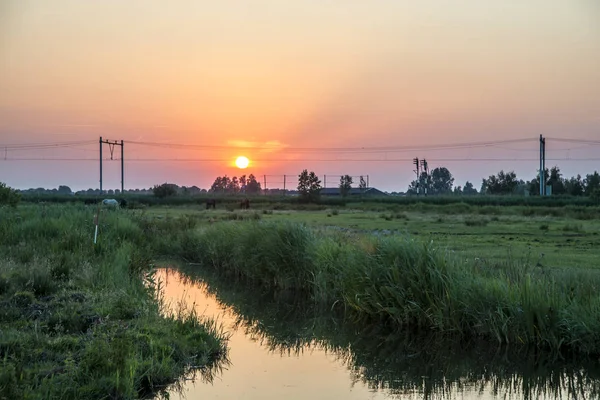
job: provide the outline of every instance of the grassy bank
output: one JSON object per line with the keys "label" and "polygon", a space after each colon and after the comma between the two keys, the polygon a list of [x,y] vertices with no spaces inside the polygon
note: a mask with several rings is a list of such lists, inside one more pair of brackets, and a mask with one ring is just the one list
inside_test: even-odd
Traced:
{"label": "grassy bank", "polygon": [[508,259],[504,262],[487,263],[474,260],[467,261],[438,249],[435,243],[423,243],[404,236],[379,237],[355,235],[348,232],[332,233],[318,233],[302,225],[246,221],[221,223],[183,235],[172,250],[187,260],[263,287],[297,290],[318,303],[350,310],[357,321],[366,324],[382,324],[398,330],[417,332],[435,332],[460,339],[479,338],[497,343],[520,344],[553,350],[562,350],[588,354],[600,354],[600,271],[593,269],[550,269],[537,266],[534,259]]}
{"label": "grassy bank", "polygon": [[226,352],[226,339],[214,324],[184,310],[170,314],[160,298],[151,268],[153,232],[126,213],[105,211],[101,214],[99,244],[93,245],[93,210],[82,206],[46,205],[42,206],[22,206],[16,209],[0,208],[0,351],[0,399],[67,399],[138,398],[165,387],[195,366],[211,369]]}

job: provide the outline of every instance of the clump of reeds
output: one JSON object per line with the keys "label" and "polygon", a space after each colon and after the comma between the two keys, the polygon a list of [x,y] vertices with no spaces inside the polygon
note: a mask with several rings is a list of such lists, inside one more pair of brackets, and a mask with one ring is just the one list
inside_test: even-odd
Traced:
{"label": "clump of reeds", "polygon": [[436,332],[458,338],[481,338],[500,343],[519,343],[558,350],[564,347],[587,353],[600,353],[600,297],[596,294],[600,284],[600,272],[589,271],[584,278],[576,271],[553,272],[531,266],[528,260],[507,259],[505,263],[492,265],[455,258],[437,249],[434,243],[422,243],[406,237],[369,237],[317,234],[302,225],[266,223],[232,224],[212,226],[194,235],[189,244],[194,249],[187,254],[195,261],[260,285],[305,292],[313,301],[350,310],[356,318],[366,324],[380,323],[406,330]]}

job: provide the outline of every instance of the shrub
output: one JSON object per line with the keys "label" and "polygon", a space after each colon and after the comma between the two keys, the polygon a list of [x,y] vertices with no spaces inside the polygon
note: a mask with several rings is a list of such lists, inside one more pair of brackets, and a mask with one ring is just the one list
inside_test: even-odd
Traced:
{"label": "shrub", "polygon": [[0,181],[0,205],[8,205],[13,207],[17,206],[21,199],[21,195],[15,190],[9,187],[4,183]]}

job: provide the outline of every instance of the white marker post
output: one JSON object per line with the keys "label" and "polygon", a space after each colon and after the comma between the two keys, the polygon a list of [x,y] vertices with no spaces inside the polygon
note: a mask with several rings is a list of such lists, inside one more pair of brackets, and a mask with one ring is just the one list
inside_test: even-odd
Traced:
{"label": "white marker post", "polygon": [[94,215],[95,232],[94,237],[94,244],[98,243],[97,242],[98,229],[98,225],[99,215],[100,210],[98,207],[97,214]]}

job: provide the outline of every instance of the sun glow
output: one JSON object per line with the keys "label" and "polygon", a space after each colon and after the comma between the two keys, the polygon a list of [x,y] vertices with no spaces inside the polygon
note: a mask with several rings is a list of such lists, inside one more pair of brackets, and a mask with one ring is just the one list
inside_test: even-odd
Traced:
{"label": "sun glow", "polygon": [[243,169],[247,168],[249,164],[249,160],[247,157],[243,156],[240,156],[236,158],[235,164],[238,168]]}

